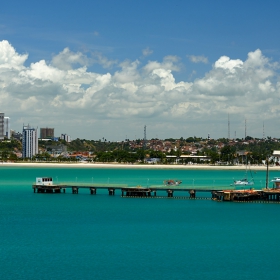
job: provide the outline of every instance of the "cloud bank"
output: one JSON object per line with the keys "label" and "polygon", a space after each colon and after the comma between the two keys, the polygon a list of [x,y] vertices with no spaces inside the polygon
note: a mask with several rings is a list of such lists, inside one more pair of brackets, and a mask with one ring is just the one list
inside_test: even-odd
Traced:
{"label": "cloud bank", "polygon": [[[208,132],[214,137],[227,137],[227,114],[236,122],[236,130],[242,130],[243,121],[246,117],[252,123],[251,132],[257,136],[262,137],[262,121],[268,123],[267,129],[272,132],[278,128],[280,83],[278,70],[279,64],[264,56],[259,49],[249,52],[246,60],[232,59],[226,56],[220,57],[212,66],[211,70],[202,77],[191,82],[175,80],[174,73],[180,71],[181,67],[180,57],[172,56],[166,56],[160,61],[149,61],[144,64],[139,60],[118,62],[112,62],[101,54],[96,54],[96,62],[81,52],[73,52],[68,48],[54,56],[50,62],[43,60],[26,65],[28,54],[18,54],[15,49],[9,42],[4,40],[0,42],[0,110],[12,119],[12,128],[20,130],[23,123],[29,123],[33,126],[44,127],[57,127],[60,133],[65,132],[74,137],[97,139],[103,136],[112,140],[138,137],[142,137],[143,125],[147,125],[150,138],[157,136],[163,138],[173,137],[206,136]],[[115,70],[104,74],[89,71],[87,66],[91,63],[98,63],[106,69],[113,64],[118,65]],[[242,131],[238,137],[243,137]]]}

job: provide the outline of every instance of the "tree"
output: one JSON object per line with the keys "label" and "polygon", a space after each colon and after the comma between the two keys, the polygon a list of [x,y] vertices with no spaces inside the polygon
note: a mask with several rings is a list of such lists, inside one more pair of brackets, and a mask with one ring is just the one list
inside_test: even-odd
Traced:
{"label": "tree", "polygon": [[17,161],[18,159],[17,155],[14,153],[10,153],[9,156],[8,160],[11,161]]}
{"label": "tree", "polygon": [[221,160],[227,162],[228,162],[232,161],[233,157],[234,154],[236,150],[235,147],[234,147],[227,145],[225,146],[221,149]]}

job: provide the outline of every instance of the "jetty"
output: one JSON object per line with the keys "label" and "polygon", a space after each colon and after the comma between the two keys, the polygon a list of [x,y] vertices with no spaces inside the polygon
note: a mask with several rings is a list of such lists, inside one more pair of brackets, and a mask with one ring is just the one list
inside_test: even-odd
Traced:
{"label": "jetty", "polygon": [[74,194],[78,194],[80,189],[88,189],[91,195],[96,195],[98,190],[107,190],[109,195],[115,195],[116,191],[119,191],[122,197],[156,197],[158,192],[165,192],[167,197],[174,197],[174,192],[188,192],[191,198],[195,198],[197,192],[208,192],[212,193],[220,190],[219,188],[215,189],[206,187],[197,187],[197,188],[182,186],[154,185],[147,187],[138,186],[134,187],[130,187],[125,184],[102,184],[82,183],[78,183],[71,183],[63,184],[65,183],[57,184],[38,184],[34,183],[32,186],[34,193],[66,193],[66,189]]}
{"label": "jetty", "polygon": [[[233,186],[225,189],[218,187],[211,186],[213,187],[206,186],[202,187],[186,186],[178,184],[170,185],[153,185],[145,187],[139,186],[131,187],[125,184],[104,184],[82,183],[67,183],[54,184],[51,177],[46,177],[42,178],[36,178],[36,182],[32,186],[34,193],[66,193],[66,189],[74,194],[78,194],[80,189],[87,189],[91,195],[96,195],[99,190],[106,190],[110,196],[114,196],[116,192],[120,193],[121,197],[148,198],[164,198],[162,197],[170,198],[193,199],[210,199],[215,201],[242,202],[273,202],[280,203],[280,187],[276,186],[275,188],[258,190],[251,189],[235,190]],[[175,196],[176,192],[184,192],[188,195]],[[199,196],[198,193],[208,193],[208,196]]]}

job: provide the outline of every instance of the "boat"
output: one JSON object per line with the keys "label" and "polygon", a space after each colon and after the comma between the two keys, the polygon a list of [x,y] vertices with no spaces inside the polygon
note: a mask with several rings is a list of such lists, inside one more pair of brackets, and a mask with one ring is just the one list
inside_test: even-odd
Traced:
{"label": "boat", "polygon": [[276,189],[280,189],[280,177],[274,177],[270,182],[274,183],[273,184],[273,188]]}
{"label": "boat", "polygon": [[175,186],[180,184],[183,182],[180,180],[172,180],[168,179],[170,180],[164,180],[163,182],[165,186]]}
{"label": "boat", "polygon": [[270,181],[273,182],[280,182],[280,177],[275,177]]}
{"label": "boat", "polygon": [[234,181],[234,185],[243,185],[247,186],[248,185],[254,185],[254,181],[252,180],[253,181],[248,181],[248,179],[246,178],[243,179]]}
{"label": "boat", "polygon": [[[250,169],[249,167],[250,172],[251,176],[251,180],[248,180],[247,175],[248,171],[247,173],[248,169],[248,165],[246,162],[246,165],[245,178],[244,178],[240,180],[235,180],[233,184],[233,185],[238,186],[249,186],[254,185],[254,181],[251,170]],[[246,161],[247,163],[247,160]]]}

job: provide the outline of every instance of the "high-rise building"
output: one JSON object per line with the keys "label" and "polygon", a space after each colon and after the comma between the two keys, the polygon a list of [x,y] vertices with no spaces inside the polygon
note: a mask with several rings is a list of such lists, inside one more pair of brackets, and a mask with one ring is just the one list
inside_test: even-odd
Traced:
{"label": "high-rise building", "polygon": [[61,134],[61,135],[60,139],[64,140],[69,143],[70,141],[71,143],[71,137],[69,135],[65,134]]}
{"label": "high-rise building", "polygon": [[4,113],[0,113],[0,140],[3,140],[5,135],[4,134],[4,130],[5,132],[4,127]]}
{"label": "high-rise building", "polygon": [[38,140],[37,129],[33,128],[32,129],[29,125],[27,126],[23,126],[22,145],[22,157],[25,158],[32,158],[34,155],[38,154]]}
{"label": "high-rise building", "polygon": [[40,128],[40,138],[42,139],[53,138],[54,136],[54,128]]}
{"label": "high-rise building", "polygon": [[9,140],[11,135],[10,130],[10,118],[8,117],[4,117],[4,136],[8,138]]}

